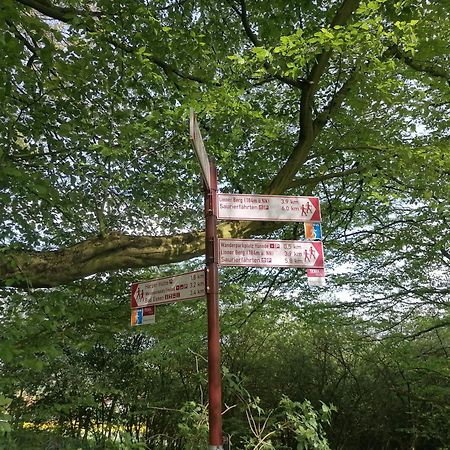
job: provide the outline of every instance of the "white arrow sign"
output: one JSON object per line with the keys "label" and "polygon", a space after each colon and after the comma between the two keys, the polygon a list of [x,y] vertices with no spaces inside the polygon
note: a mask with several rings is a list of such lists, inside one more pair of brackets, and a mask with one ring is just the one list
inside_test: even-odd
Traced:
{"label": "white arrow sign", "polygon": [[317,242],[278,240],[261,240],[239,239],[219,239],[219,264],[225,266],[279,267],[299,267],[304,268],[323,267],[324,262],[322,242]]}
{"label": "white arrow sign", "polygon": [[220,193],[218,196],[218,209],[217,213],[219,219],[232,220],[278,221],[317,222],[321,221],[319,197],[288,196],[245,194],[224,194]]}
{"label": "white arrow sign", "polygon": [[162,278],[150,281],[135,283],[131,284],[131,307],[136,308],[151,305],[171,303],[184,300],[203,297],[206,295],[205,280],[205,273],[203,269],[199,271],[191,272],[169,277]]}
{"label": "white arrow sign", "polygon": [[203,178],[208,190],[211,190],[211,170],[209,160],[204,145],[199,126],[196,117],[194,110],[191,107],[190,112],[190,138],[195,152],[197,156],[200,163]]}

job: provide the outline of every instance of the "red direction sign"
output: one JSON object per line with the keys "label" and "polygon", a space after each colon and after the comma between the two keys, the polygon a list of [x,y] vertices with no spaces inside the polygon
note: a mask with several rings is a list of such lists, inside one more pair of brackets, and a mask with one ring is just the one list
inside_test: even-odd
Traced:
{"label": "red direction sign", "polygon": [[245,194],[224,194],[220,193],[218,196],[218,209],[217,213],[219,219],[232,220],[276,221],[317,222],[321,221],[319,197],[288,196]]}
{"label": "red direction sign", "polygon": [[288,240],[261,240],[239,239],[219,239],[219,264],[223,266],[241,266],[264,267],[289,267],[312,268],[322,268],[324,263],[322,242],[312,242]]}
{"label": "red direction sign", "polygon": [[171,303],[184,300],[203,297],[206,295],[205,280],[205,270],[191,272],[169,277],[162,278],[144,282],[134,283],[131,286],[131,308],[137,308],[151,305]]}
{"label": "red direction sign", "polygon": [[197,156],[200,163],[203,178],[208,190],[211,190],[211,172],[209,160],[204,145],[199,126],[196,117],[194,110],[191,107],[190,112],[190,138],[195,152]]}

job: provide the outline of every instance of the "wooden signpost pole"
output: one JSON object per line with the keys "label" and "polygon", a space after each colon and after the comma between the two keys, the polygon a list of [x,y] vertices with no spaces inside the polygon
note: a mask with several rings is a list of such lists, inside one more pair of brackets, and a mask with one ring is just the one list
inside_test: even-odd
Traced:
{"label": "wooden signpost pole", "polygon": [[190,109],[190,138],[195,152],[199,161],[204,185],[205,199],[204,205],[206,224],[205,242],[206,252],[206,289],[208,324],[208,374],[209,408],[209,450],[222,450],[222,392],[221,385],[219,307],[218,308],[219,294],[218,253],[217,222],[217,192],[218,188],[216,164],[210,160],[206,152],[194,110]]}
{"label": "wooden signpost pole", "polygon": [[222,450],[222,395],[220,361],[220,342],[219,309],[218,305],[219,295],[218,252],[217,223],[217,170],[214,162],[210,161],[210,186],[205,185],[206,250],[206,287],[208,322],[208,375],[209,397],[209,450]]}

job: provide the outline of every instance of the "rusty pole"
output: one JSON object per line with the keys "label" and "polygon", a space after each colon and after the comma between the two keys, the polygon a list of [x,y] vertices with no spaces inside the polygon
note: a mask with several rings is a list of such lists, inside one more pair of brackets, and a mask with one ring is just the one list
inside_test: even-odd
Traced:
{"label": "rusty pole", "polygon": [[209,397],[209,450],[223,450],[222,425],[222,395],[220,361],[220,342],[219,309],[218,303],[219,295],[218,254],[217,221],[217,169],[214,162],[210,160],[210,171],[211,175],[209,188],[205,185],[206,252],[206,281],[208,325],[208,375]]}

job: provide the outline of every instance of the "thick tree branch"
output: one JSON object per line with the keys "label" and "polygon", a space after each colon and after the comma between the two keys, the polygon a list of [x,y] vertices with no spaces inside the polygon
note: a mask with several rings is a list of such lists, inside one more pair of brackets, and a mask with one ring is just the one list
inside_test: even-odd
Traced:
{"label": "thick tree branch", "polygon": [[166,262],[175,262],[201,255],[203,250],[202,245],[203,240],[200,234],[193,233],[169,237],[132,236],[120,234],[111,234],[101,238],[89,239],[66,249],[57,251],[32,252],[28,251],[8,251],[0,255],[0,285],[8,285],[20,287],[48,287],[60,285],[98,272],[102,272],[129,267],[134,268],[162,264]]}
{"label": "thick tree branch", "polygon": [[448,69],[438,64],[425,61],[421,61],[404,52],[397,46],[392,46],[389,52],[401,61],[402,61],[411,68],[419,72],[425,73],[433,77],[440,78],[450,83],[450,73]]}
{"label": "thick tree branch", "polygon": [[302,164],[306,161],[314,140],[324,128],[332,114],[340,107],[342,103],[356,79],[357,74],[356,70],[354,70],[325,108],[313,120],[311,103],[312,99],[313,86],[306,87],[303,92],[301,106],[301,127],[299,139],[291,154],[285,164],[274,178],[268,190],[269,194],[280,194],[291,186],[292,181]]}
{"label": "thick tree branch", "polygon": [[22,4],[30,7],[38,11],[48,17],[67,23],[72,21],[76,17],[84,14],[83,12],[72,8],[59,7],[46,0],[15,0]]}
{"label": "thick tree branch", "polygon": [[[130,268],[140,268],[184,261],[204,254],[204,232],[193,232],[170,236],[135,236],[118,233],[112,233],[107,235],[86,240],[66,249],[54,251],[36,251],[6,250],[0,251],[0,286],[8,286],[25,288],[29,287],[36,288],[58,286],[97,273]],[[219,237],[248,237],[252,234],[265,232],[267,224],[261,222],[255,228],[254,223],[244,222],[223,222],[218,228]],[[269,224],[270,229],[283,225],[275,222]]]}
{"label": "thick tree branch", "polygon": [[[325,72],[327,66],[331,57],[331,50],[326,50],[317,57],[317,61],[312,68],[302,89],[300,112],[300,132],[298,141],[287,161],[275,177],[267,190],[269,194],[279,194],[286,190],[297,172],[301,166],[306,160],[313,143],[318,134],[323,128],[327,120],[326,116],[318,115],[316,123],[313,118],[313,112],[314,96],[318,89],[321,78]],[[345,24],[351,17],[354,11],[359,7],[360,0],[344,0],[337,12],[331,23],[332,27]],[[328,109],[328,114],[340,104],[347,93],[350,85],[353,81],[354,77],[354,71],[351,76],[338,92],[330,105]]]}

